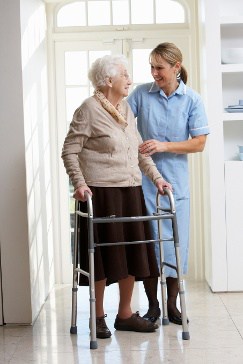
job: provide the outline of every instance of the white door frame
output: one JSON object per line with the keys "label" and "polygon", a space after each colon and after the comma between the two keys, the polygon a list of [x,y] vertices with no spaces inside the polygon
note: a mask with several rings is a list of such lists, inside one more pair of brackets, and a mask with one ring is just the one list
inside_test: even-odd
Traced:
{"label": "white door frame", "polygon": [[[127,31],[112,33],[112,36],[107,34],[102,38],[105,40],[94,40],[94,36],[92,33],[88,41],[89,35],[86,34],[86,40],[66,41],[55,41],[55,48],[56,70],[56,98],[57,102],[56,113],[57,121],[56,125],[57,135],[57,156],[59,157],[57,164],[59,179],[59,206],[60,210],[59,219],[60,217],[59,226],[60,237],[59,246],[59,258],[55,261],[58,266],[57,271],[61,272],[60,283],[70,283],[72,279],[72,266],[71,257],[69,204],[68,183],[68,179],[62,161],[60,157],[63,143],[67,132],[68,127],[66,118],[65,85],[65,71],[64,56],[66,51],[95,50],[105,50],[110,51],[115,54],[125,54],[129,61],[129,72],[132,72],[132,49],[151,49],[161,42],[166,41],[174,42],[181,49],[184,56],[184,64],[192,76],[192,62],[190,48],[191,50],[191,39],[187,31],[179,33],[175,31],[170,32],[170,36],[166,31],[160,32],[154,30],[145,32],[137,31]],[[152,78],[147,81],[152,81]],[[140,65],[134,65],[137,67]]]}

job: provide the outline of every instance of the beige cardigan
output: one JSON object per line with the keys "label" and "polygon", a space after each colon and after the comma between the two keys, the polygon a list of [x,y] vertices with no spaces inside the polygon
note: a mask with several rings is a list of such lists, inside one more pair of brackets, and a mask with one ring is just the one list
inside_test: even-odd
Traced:
{"label": "beige cardigan", "polygon": [[154,183],[157,178],[163,178],[158,171],[151,157],[146,157],[138,152],[138,147],[142,142],[141,137],[136,128],[136,121],[128,103],[124,99],[122,102],[122,110],[128,125],[125,127],[119,124],[102,106],[93,96],[85,100],[80,107],[76,110],[63,146],[62,155],[66,171],[70,178],[75,189],[81,186],[122,187],[135,186],[141,185],[142,179],[141,171],[150,178]]}

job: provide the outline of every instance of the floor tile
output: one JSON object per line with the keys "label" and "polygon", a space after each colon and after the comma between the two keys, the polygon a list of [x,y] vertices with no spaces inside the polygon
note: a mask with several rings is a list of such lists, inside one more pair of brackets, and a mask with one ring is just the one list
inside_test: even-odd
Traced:
{"label": "floor tile", "polygon": [[[114,330],[114,325],[118,304],[119,293],[117,284],[106,287],[105,298],[105,310],[107,314],[106,322],[112,333],[111,338],[106,340],[97,339],[98,349],[90,350],[89,317],[89,295],[88,287],[79,287],[77,303],[77,335],[70,335],[71,315],[72,289],[70,285],[57,285],[51,293],[33,326],[0,326],[0,364],[124,364],[158,364],[162,363],[175,364],[243,364],[243,293],[212,293],[208,286],[205,282],[198,282],[187,280],[185,284],[187,315],[190,321],[189,326],[190,340],[182,340],[182,326],[171,324],[164,327],[158,319],[159,328],[155,333],[122,332]],[[147,310],[147,299],[141,282],[136,282],[132,303],[133,312],[139,311],[142,316]],[[159,299],[161,302],[161,296],[159,291]]]}

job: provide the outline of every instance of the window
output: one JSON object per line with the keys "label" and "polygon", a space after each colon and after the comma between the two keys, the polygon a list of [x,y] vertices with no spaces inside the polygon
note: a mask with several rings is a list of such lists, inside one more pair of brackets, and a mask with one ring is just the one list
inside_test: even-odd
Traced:
{"label": "window", "polygon": [[65,85],[66,93],[65,91],[66,105],[66,113],[67,127],[72,119],[73,113],[75,109],[79,106],[84,99],[93,94],[93,90],[92,86],[87,77],[88,70],[93,62],[98,58],[110,53],[109,51],[93,51],[71,51],[65,52]]}
{"label": "window", "polygon": [[158,24],[179,23],[186,23],[186,17],[185,8],[178,1],[170,0],[81,0],[79,1],[73,1],[61,6],[58,10],[56,20],[57,27],[70,27],[75,26],[84,27],[118,25]]}

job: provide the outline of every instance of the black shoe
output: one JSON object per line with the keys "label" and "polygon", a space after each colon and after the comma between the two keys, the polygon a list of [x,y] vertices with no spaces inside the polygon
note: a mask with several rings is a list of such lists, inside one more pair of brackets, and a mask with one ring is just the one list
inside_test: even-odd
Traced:
{"label": "black shoe", "polygon": [[161,315],[161,311],[159,307],[160,306],[153,306],[155,307],[150,307],[147,312],[143,317],[144,318],[152,322],[152,323],[156,322]]}
{"label": "black shoe", "polygon": [[158,325],[151,322],[139,316],[139,313],[137,312],[130,317],[126,319],[121,319],[117,316],[114,324],[114,328],[117,330],[124,331],[147,332],[154,332],[157,328],[158,330]]}
{"label": "black shoe", "polygon": [[[182,325],[182,320],[181,316],[179,316],[173,315],[168,313],[168,318],[170,322],[178,325]],[[187,318],[187,323],[189,323],[189,321]]]}
{"label": "black shoe", "polygon": [[96,318],[96,337],[102,339],[109,338],[111,337],[111,333],[106,324],[105,319],[105,317],[108,315],[104,315],[103,317]]}

